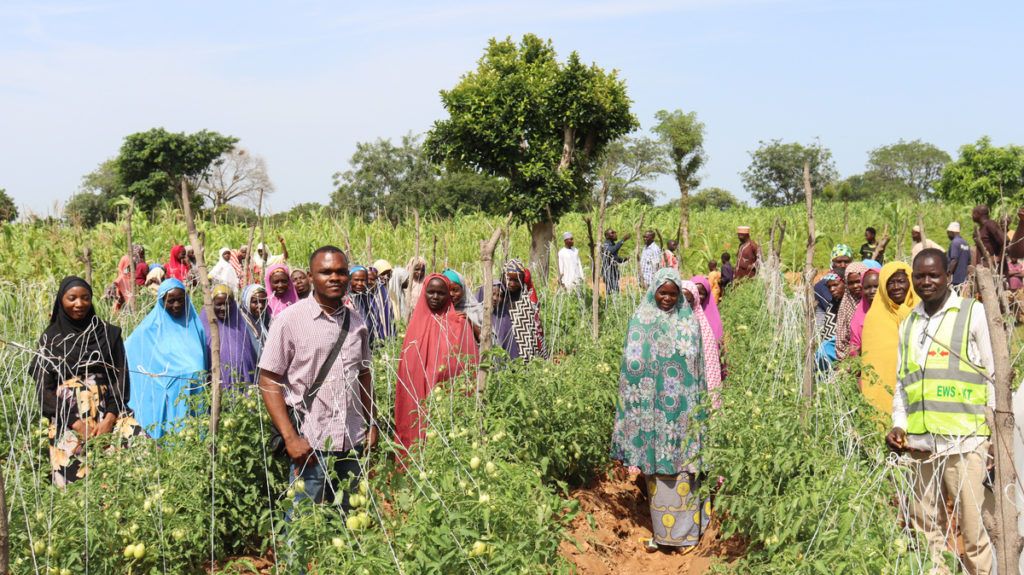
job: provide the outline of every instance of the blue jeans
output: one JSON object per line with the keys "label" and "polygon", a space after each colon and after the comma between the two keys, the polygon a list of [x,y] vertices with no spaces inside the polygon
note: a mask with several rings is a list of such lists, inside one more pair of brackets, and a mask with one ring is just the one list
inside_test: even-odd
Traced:
{"label": "blue jeans", "polygon": [[[349,451],[326,451],[314,450],[316,462],[304,464],[296,478],[297,467],[293,461],[289,465],[290,481],[300,477],[305,483],[305,490],[296,493],[294,499],[295,503],[308,498],[317,503],[325,503],[340,504],[344,512],[348,512],[351,508],[349,504],[349,493],[357,488],[361,472],[360,460],[365,446],[360,445]],[[329,469],[333,469],[337,477],[329,481]],[[337,501],[340,489],[341,501]]]}

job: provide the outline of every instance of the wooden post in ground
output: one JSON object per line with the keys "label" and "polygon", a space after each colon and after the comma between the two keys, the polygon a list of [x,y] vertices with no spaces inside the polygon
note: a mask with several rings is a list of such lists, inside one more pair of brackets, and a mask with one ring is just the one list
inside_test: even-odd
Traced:
{"label": "wooden post in ground", "polygon": [[436,232],[433,236],[433,243],[432,254],[431,269],[433,273],[437,273],[437,237]]}
{"label": "wooden post in ground", "polygon": [[85,266],[85,280],[91,287],[92,283],[92,271],[91,248],[85,245],[82,250],[82,256],[81,260]]}
{"label": "wooden post in ground", "polygon": [[[135,198],[133,195],[130,199],[126,217],[126,222],[127,248],[130,280],[128,283],[128,292],[126,295],[126,304],[130,312],[135,311],[135,283],[134,279],[135,273],[135,268],[133,260],[131,219],[134,209]],[[125,271],[118,269],[118,276]]]}
{"label": "wooden post in ground", "polygon": [[[420,221],[418,209],[414,208],[413,211],[415,218],[415,245],[414,256],[418,257],[420,254]],[[410,274],[412,273],[412,270],[409,270]]]}
{"label": "wooden post in ground", "polygon": [[[492,286],[493,282],[493,256],[498,242],[503,232],[503,227],[498,227],[493,231],[489,240],[480,242],[480,256],[483,269],[483,292],[484,296],[483,309],[483,319],[480,336],[479,354],[481,359],[477,369],[477,377],[476,390],[477,394],[481,394],[485,391],[487,370],[485,364],[484,357],[492,346],[493,322],[492,324],[493,308]],[[506,222],[506,227],[512,216],[511,211]]]}
{"label": "wooden post in ground", "polygon": [[[594,236],[592,226],[592,219],[588,216],[584,216],[583,220],[587,223],[588,241],[592,263],[593,290],[593,294],[598,294],[599,288],[599,268],[597,256],[597,247]],[[596,313],[597,309],[596,303],[596,296],[592,301],[592,309],[594,313],[592,319],[592,337],[594,341],[597,341],[599,334],[598,318]]]}
{"label": "wooden post in ground", "polygon": [[[918,215],[918,223],[917,225],[920,231],[920,235],[922,244],[926,241],[926,235],[922,211],[919,210]],[[913,263],[911,261],[911,266]]]}
{"label": "wooden post in ground", "polygon": [[221,361],[219,328],[213,305],[210,282],[205,261],[204,248],[199,238],[191,208],[187,181],[183,177],[181,185],[182,204],[190,243],[196,255],[199,279],[206,314],[209,320],[211,343],[211,396],[210,429],[215,439],[218,427],[221,404]]}
{"label": "wooden post in ground", "polygon": [[0,466],[0,575],[9,575],[9,528],[7,518],[6,492],[2,466]]}
{"label": "wooden post in ground", "polygon": [[373,260],[372,257],[372,237],[368,229],[366,240],[365,253],[366,261],[368,266],[372,265]]}
{"label": "wooden post in ground", "polygon": [[815,321],[814,312],[816,303],[814,295],[813,284],[815,273],[813,262],[815,246],[815,225],[810,177],[809,163],[805,161],[803,169],[804,189],[808,220],[808,237],[804,272],[805,292],[805,341],[802,394],[804,398],[812,397],[814,389],[815,329]]}
{"label": "wooden post in ground", "polygon": [[646,209],[644,209],[635,230],[635,237],[634,260],[637,271],[637,285],[642,291],[647,287],[643,284],[642,271],[640,265],[640,260],[642,236],[641,230],[643,226],[646,214]]}
{"label": "wooden post in ground", "polygon": [[991,436],[995,454],[995,483],[994,487],[996,507],[995,516],[996,523],[994,544],[1000,575],[1018,575],[1019,559],[1024,542],[1019,535],[1018,528],[1017,510],[1014,504],[1016,497],[1008,495],[1010,491],[1016,491],[1013,444],[1015,423],[1012,403],[1012,381],[1013,373],[1005,327],[999,307],[995,279],[991,268],[978,267],[975,271],[980,288],[989,328],[995,367],[995,391],[996,409],[994,414],[989,413]]}
{"label": "wooden post in ground", "polygon": [[263,189],[260,187],[258,199],[257,218],[254,222],[250,230],[245,258],[243,264],[244,265],[245,285],[253,283],[260,283],[260,278],[253,279],[252,274],[251,262],[255,230],[258,225],[262,228],[261,222],[262,218],[262,205]]}

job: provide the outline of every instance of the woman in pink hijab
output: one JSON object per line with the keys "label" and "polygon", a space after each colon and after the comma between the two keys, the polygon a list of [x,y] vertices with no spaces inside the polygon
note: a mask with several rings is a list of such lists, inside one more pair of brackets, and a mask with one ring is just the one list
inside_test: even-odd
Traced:
{"label": "woman in pink hijab", "polygon": [[680,286],[682,295],[690,305],[698,321],[701,331],[705,373],[708,393],[711,397],[711,404],[716,409],[721,407],[721,401],[718,391],[721,386],[722,376],[719,355],[718,340],[715,336],[709,320],[699,303],[700,299],[700,292],[696,284],[691,281],[683,281]]}
{"label": "woman in pink hijab", "polygon": [[871,267],[861,276],[862,296],[850,324],[850,339],[846,356],[858,356],[862,343],[862,337],[865,319],[879,288],[880,267]]}
{"label": "woman in pink hijab", "polygon": [[706,276],[700,275],[691,277],[690,281],[696,285],[700,294],[700,306],[712,330],[717,341],[721,342],[724,332],[717,303],[712,294],[711,285],[709,280]]}
{"label": "woman in pink hijab", "polygon": [[298,295],[287,266],[279,264],[268,267],[265,278],[265,285],[268,296],[268,307],[271,317],[275,317],[286,308],[299,301]]}

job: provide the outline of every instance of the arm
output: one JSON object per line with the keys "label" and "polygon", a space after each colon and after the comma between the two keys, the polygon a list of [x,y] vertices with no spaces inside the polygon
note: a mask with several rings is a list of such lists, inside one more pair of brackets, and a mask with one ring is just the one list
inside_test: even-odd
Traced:
{"label": "arm", "polygon": [[1024,205],[1018,210],[1018,225],[1014,234],[1014,241],[1007,246],[1007,256],[1013,258],[1024,258]]}
{"label": "arm", "polygon": [[961,248],[954,242],[951,246],[949,252],[949,263],[947,271],[947,276],[952,276],[957,266],[957,262],[961,256]]}
{"label": "arm", "polygon": [[148,265],[141,262],[136,265],[135,280],[136,286],[143,286],[145,283],[146,277],[148,274]]}
{"label": "arm", "polygon": [[279,235],[278,239],[282,248],[282,252],[284,263],[287,264],[288,262],[288,252],[287,247],[284,238]]}
{"label": "arm", "polygon": [[267,370],[262,370],[259,381],[260,392],[269,415],[275,427],[279,430],[284,441],[287,453],[298,469],[308,462],[315,460],[313,450],[306,439],[300,437],[289,418],[281,389],[282,376]]}
{"label": "arm", "polygon": [[[995,378],[995,367],[988,323],[983,304],[975,301],[972,305],[969,333],[970,341],[974,343],[975,353],[971,353],[972,349],[968,345],[969,359],[984,370],[990,378]],[[986,384],[987,390],[987,405],[994,411],[996,407],[995,398],[995,389],[993,379],[988,379]]]}
{"label": "arm", "polygon": [[[892,450],[899,452],[906,448],[905,431],[907,425],[907,417],[906,408],[907,398],[906,393],[901,382],[897,380],[893,398],[893,428],[885,438],[887,446]],[[902,364],[902,345],[897,346],[897,367]]]}

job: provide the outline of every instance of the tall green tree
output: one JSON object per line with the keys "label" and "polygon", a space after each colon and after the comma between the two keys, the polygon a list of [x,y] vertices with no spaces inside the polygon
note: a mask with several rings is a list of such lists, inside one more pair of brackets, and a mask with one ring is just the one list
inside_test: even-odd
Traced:
{"label": "tall green tree", "polygon": [[804,200],[803,167],[805,162],[809,163],[812,189],[819,192],[838,177],[831,151],[827,148],[812,144],[807,146],[796,143],[783,143],[779,138],[766,142],[760,140],[758,149],[750,152],[751,163],[747,170],[740,174],[745,186],[760,206],[784,206],[800,202]]}
{"label": "tall green tree", "polygon": [[727,190],[717,187],[709,187],[698,190],[690,199],[690,208],[699,211],[710,209],[724,211],[744,205],[731,193]]}
{"label": "tall green tree", "polygon": [[120,182],[116,168],[116,158],[110,158],[100,163],[95,170],[83,176],[78,190],[65,204],[64,212],[67,219],[72,222],[87,227],[93,227],[101,222],[112,221],[116,215],[113,203],[126,193]]}
{"label": "tall green tree", "polygon": [[897,143],[879,147],[870,152],[867,167],[869,172],[877,176],[878,180],[890,185],[890,189],[901,187],[914,199],[920,201],[931,195],[934,186],[940,179],[944,166],[951,161],[949,154],[934,145],[920,140],[907,141],[900,139]]}
{"label": "tall green tree", "polygon": [[530,265],[540,278],[548,278],[549,252],[553,237],[553,218],[558,218],[585,200],[590,191],[589,178],[607,144],[637,128],[638,122],[631,112],[625,84],[615,72],[607,73],[595,64],[585,65],[574,51],[564,63],[558,62],[552,44],[529,33],[519,42],[491,39],[476,69],[465,74],[455,87],[440,94],[449,118],[436,121],[426,141],[433,160],[450,168],[469,168],[507,181],[508,191],[500,205],[503,210],[511,211],[519,222],[531,225]]}
{"label": "tall green tree", "polygon": [[18,216],[18,210],[12,197],[8,194],[4,188],[0,188],[0,222],[5,222],[9,223],[14,221]]}
{"label": "tall green tree", "polygon": [[705,130],[704,124],[697,120],[696,112],[684,113],[681,109],[670,112],[662,109],[654,115],[658,122],[652,129],[659,136],[665,147],[672,171],[680,191],[680,228],[682,232],[683,246],[689,249],[689,191],[700,185],[699,172],[708,159],[703,146]]}
{"label": "tall green tree", "polygon": [[1013,144],[1001,147],[993,146],[989,137],[985,135],[975,143],[961,146],[959,158],[954,162],[947,164],[939,181],[935,186],[937,195],[942,199],[980,204],[995,205],[1002,197],[1020,200],[1024,194],[1024,148]]}
{"label": "tall green tree", "polygon": [[647,137],[631,138],[627,136],[610,143],[606,148],[595,170],[595,182],[592,202],[599,205],[603,197],[607,207],[634,199],[645,205],[653,205],[659,193],[642,185],[668,170],[668,166],[660,143]]}
{"label": "tall green tree", "polygon": [[237,138],[205,130],[191,134],[169,132],[162,128],[155,128],[148,131],[129,135],[125,139],[115,163],[119,183],[128,195],[136,197],[136,207],[148,213],[158,206],[161,200],[177,201],[182,180],[188,181],[190,189],[195,193],[211,165],[225,152],[233,148]]}

